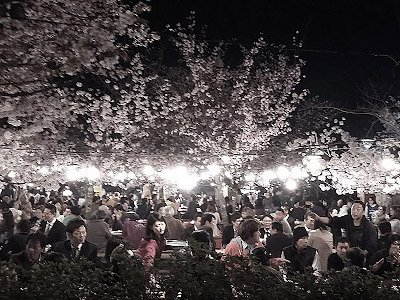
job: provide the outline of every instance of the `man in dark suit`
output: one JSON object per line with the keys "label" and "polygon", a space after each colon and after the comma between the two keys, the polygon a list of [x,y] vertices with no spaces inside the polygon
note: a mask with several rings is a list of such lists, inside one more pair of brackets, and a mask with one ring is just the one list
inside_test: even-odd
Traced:
{"label": "man in dark suit", "polygon": [[67,226],[66,230],[68,234],[69,240],[63,241],[58,242],[53,249],[56,252],[63,254],[67,259],[72,260],[78,261],[82,258],[85,258],[90,261],[95,262],[97,258],[97,254],[98,250],[96,245],[87,241],[86,240],[86,225],[84,221],[79,219],[76,219],[69,222]]}
{"label": "man in dark suit", "polygon": [[196,213],[193,218],[192,222],[193,224],[184,229],[183,237],[183,241],[184,240],[190,239],[189,238],[193,232],[200,229],[201,227],[201,223],[202,213]]}
{"label": "man in dark suit", "polygon": [[240,213],[233,213],[231,216],[231,225],[226,226],[223,230],[222,237],[222,246],[224,247],[230,243],[231,239],[237,236],[238,234],[238,229],[240,224],[242,220],[241,215]]}
{"label": "man in dark suit", "polygon": [[25,269],[31,269],[34,265],[38,264],[43,260],[44,256],[43,252],[46,246],[46,236],[40,232],[29,234],[27,238],[27,242],[25,248],[22,252],[16,254],[12,254],[10,258],[10,262],[14,263],[20,266]]}
{"label": "man in dark suit", "polygon": [[56,219],[56,207],[51,204],[47,204],[44,210],[43,216],[43,220],[40,224],[40,228],[39,230],[47,236],[47,242],[50,246],[54,247],[57,242],[66,240],[66,229],[65,225]]}
{"label": "man in dark suit", "polygon": [[286,247],[291,245],[293,240],[292,237],[284,233],[283,232],[283,227],[282,223],[278,222],[273,222],[271,226],[271,236],[270,236],[266,239],[266,243],[265,247],[269,253],[270,253],[272,258],[276,258],[281,257],[282,250]]}

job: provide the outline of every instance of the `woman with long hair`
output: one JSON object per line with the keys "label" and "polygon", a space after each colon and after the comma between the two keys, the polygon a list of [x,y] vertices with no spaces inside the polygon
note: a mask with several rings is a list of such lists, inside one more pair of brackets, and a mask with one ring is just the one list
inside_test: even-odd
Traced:
{"label": "woman with long hair", "polygon": [[318,255],[319,253],[321,271],[327,271],[327,263],[329,255],[332,253],[333,245],[333,237],[332,233],[328,231],[327,226],[323,223],[315,220],[314,226],[314,230],[311,230],[309,234],[308,246],[318,249]]}
{"label": "woman with long hair", "polygon": [[141,241],[135,255],[141,257],[144,261],[147,266],[152,266],[155,258],[160,258],[162,253],[166,247],[165,236],[167,231],[164,217],[157,213],[152,213],[147,217],[146,232],[145,237]]}

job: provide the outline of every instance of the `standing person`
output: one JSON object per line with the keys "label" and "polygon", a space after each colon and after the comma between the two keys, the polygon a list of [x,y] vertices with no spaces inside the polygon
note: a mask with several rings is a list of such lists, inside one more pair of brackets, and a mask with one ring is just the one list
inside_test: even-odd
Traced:
{"label": "standing person", "polygon": [[368,202],[365,207],[365,215],[368,221],[373,221],[373,217],[374,215],[377,211],[379,207],[374,197],[369,197],[368,200]]}
{"label": "standing person", "polygon": [[373,254],[377,249],[378,243],[378,239],[377,232],[375,228],[365,217],[365,205],[362,201],[356,200],[351,207],[351,215],[346,215],[342,217],[334,217],[329,219],[328,217],[321,217],[315,214],[313,216],[316,221],[320,221],[324,223],[333,228],[340,228],[345,229],[346,237],[350,242],[350,247],[358,247],[363,250],[365,255],[369,256]]}
{"label": "standing person", "polygon": [[47,236],[47,244],[53,247],[57,242],[67,240],[66,233],[66,229],[65,225],[56,219],[56,207],[51,204],[46,204],[43,214],[43,219],[40,226],[39,230]]}
{"label": "standing person", "polygon": [[150,206],[147,198],[143,198],[139,200],[138,201],[138,206],[136,210],[136,212],[139,216],[142,219],[146,219],[150,212]]}
{"label": "standing person", "polygon": [[69,240],[59,242],[54,246],[54,251],[62,254],[68,259],[77,261],[83,258],[85,258],[90,261],[95,262],[97,258],[97,248],[95,244],[91,243],[86,240],[86,226],[84,221],[80,219],[74,219],[68,223],[66,230],[67,231]]}
{"label": "standing person", "polygon": [[344,237],[340,237],[336,240],[335,244],[335,248],[336,252],[329,255],[327,263],[327,269],[329,270],[333,269],[337,271],[340,271],[344,269],[345,265],[344,266],[344,261],[346,257],[346,253],[349,248],[350,248],[349,243],[349,241]]}
{"label": "standing person", "polygon": [[165,221],[163,217],[157,213],[154,213],[149,215],[147,219],[146,230],[146,234],[140,243],[135,255],[142,258],[147,266],[152,266],[154,263],[154,259],[161,257],[161,253],[165,250],[166,244],[164,236],[166,233],[166,225]]}
{"label": "standing person", "polygon": [[332,233],[327,230],[326,224],[316,221],[314,225],[314,229],[309,232],[309,236],[308,245],[313,248],[317,249],[319,255],[320,261],[321,271],[327,271],[328,257],[332,254],[333,246],[333,237]]}

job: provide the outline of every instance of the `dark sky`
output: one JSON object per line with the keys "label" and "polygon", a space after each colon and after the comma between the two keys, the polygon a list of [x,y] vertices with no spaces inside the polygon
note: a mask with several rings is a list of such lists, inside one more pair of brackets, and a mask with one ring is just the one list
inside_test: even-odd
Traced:
{"label": "dark sky", "polygon": [[[258,38],[261,32],[267,42],[285,45],[289,48],[293,48],[293,37],[297,35],[304,43],[300,55],[307,63],[303,70],[306,77],[302,83],[302,87],[310,89],[312,95],[318,95],[322,98],[333,102],[336,106],[354,109],[359,105],[364,103],[360,90],[365,90],[371,81],[375,86],[391,86],[400,80],[400,68],[395,61],[400,61],[400,1],[396,0],[329,0],[249,0],[243,1],[231,0],[154,0],[151,3],[150,25],[155,31],[162,30],[166,24],[184,23],[190,11],[194,11],[198,25],[206,25],[208,38],[212,40],[230,40],[235,39],[240,43],[249,44]],[[350,117],[350,123],[357,135],[364,137],[369,120]]]}

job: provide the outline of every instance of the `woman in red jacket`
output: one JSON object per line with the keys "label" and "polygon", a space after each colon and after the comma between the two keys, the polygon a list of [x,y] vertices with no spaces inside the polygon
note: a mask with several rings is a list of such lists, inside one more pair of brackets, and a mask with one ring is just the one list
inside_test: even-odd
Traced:
{"label": "woman in red jacket", "polygon": [[135,255],[141,257],[144,261],[147,266],[152,266],[155,258],[161,258],[161,253],[165,250],[166,244],[164,236],[166,232],[166,224],[164,219],[159,213],[154,213],[149,215],[147,219],[146,230],[146,235],[141,241]]}

